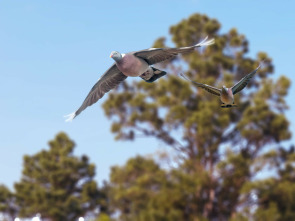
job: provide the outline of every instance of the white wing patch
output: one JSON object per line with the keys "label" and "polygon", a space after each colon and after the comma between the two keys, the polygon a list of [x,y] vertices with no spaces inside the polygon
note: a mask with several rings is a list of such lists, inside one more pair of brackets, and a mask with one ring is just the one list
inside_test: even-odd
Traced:
{"label": "white wing patch", "polygon": [[190,46],[186,47],[182,47],[179,49],[188,49],[192,47]]}
{"label": "white wing patch", "polygon": [[72,113],[68,115],[63,116],[68,119],[64,120],[67,122],[71,122],[76,116],[76,114],[74,113]]}

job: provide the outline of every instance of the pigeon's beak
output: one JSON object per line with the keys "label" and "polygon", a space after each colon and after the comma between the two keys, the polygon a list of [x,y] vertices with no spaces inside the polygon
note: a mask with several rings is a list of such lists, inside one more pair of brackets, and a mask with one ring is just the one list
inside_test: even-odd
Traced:
{"label": "pigeon's beak", "polygon": [[110,57],[111,58],[114,56],[111,54]]}

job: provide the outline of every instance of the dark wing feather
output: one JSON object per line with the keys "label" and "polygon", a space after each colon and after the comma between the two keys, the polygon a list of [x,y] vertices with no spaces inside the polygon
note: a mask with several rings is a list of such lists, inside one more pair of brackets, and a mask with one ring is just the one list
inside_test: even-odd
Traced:
{"label": "dark wing feather", "polygon": [[115,63],[102,75],[102,76],[92,88],[81,106],[74,114],[68,115],[69,117],[68,119],[69,121],[73,119],[89,106],[90,106],[96,102],[101,98],[105,95],[104,94],[108,92],[119,84],[127,78],[117,67]]}
{"label": "dark wing feather", "polygon": [[178,53],[175,51],[171,49],[158,48],[156,49],[150,49],[139,51],[134,53],[135,56],[141,58],[146,61],[149,65],[153,65],[153,64],[161,62],[176,57]]}
{"label": "dark wing feather", "polygon": [[197,47],[205,46],[206,45],[210,45],[214,43],[214,39],[212,39],[207,41],[207,36],[203,41],[195,45],[187,47],[175,48],[152,48],[135,52],[133,52],[134,55],[138,57],[143,59],[150,65],[157,63],[162,62],[166,60],[171,59],[177,56],[177,54],[184,54],[192,52]]}
{"label": "dark wing feather", "polygon": [[236,84],[231,88],[233,93],[233,95],[239,92],[245,88],[249,82],[251,78],[255,75],[257,71],[260,67],[260,64],[255,70],[244,77]]}
{"label": "dark wing feather", "polygon": [[195,84],[199,87],[204,89],[209,92],[217,96],[220,96],[221,92],[221,89],[216,88],[209,85],[200,83],[193,81],[186,76],[182,73],[180,75],[185,79]]}

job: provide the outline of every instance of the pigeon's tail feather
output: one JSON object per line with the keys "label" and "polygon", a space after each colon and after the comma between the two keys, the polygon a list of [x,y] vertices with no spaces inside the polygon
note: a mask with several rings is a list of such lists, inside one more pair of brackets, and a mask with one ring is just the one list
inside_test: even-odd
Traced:
{"label": "pigeon's tail feather", "polygon": [[214,38],[209,40],[206,39],[208,39],[208,35],[203,41],[195,45],[195,47],[198,47],[211,45],[215,43],[215,39]]}
{"label": "pigeon's tail feather", "polygon": [[75,112],[68,115],[63,116],[68,119],[64,120],[67,122],[71,122],[76,116],[76,113]]}

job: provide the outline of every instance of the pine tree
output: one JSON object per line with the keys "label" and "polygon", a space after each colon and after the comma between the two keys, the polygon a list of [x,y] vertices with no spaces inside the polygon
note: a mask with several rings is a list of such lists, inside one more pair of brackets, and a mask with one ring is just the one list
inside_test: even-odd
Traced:
{"label": "pine tree", "polygon": [[[7,217],[7,220],[12,220],[16,215],[18,211],[18,208],[16,202],[15,195],[4,185],[0,185],[0,214],[1,212],[3,217],[4,221]],[[4,218],[5,216],[5,219]]]}
{"label": "pine tree", "polygon": [[270,150],[260,156],[255,164],[258,170],[265,168],[273,172],[276,175],[261,179],[255,180],[245,185],[242,192],[255,194],[256,199],[252,200],[257,209],[254,215],[255,220],[269,220],[286,221],[295,219],[295,147],[291,146],[290,148],[285,148],[281,147],[276,150]]}
{"label": "pine tree", "polygon": [[174,186],[172,181],[169,177],[169,173],[162,169],[160,167],[153,159],[149,159],[139,156],[129,159],[125,165],[121,167],[118,166],[112,167],[111,172],[108,196],[110,201],[110,207],[121,212],[120,216],[120,220],[126,221],[130,220],[149,221],[164,220],[162,221],[175,220],[186,220],[184,215],[181,201],[182,193],[178,192]]}
{"label": "pine tree", "polygon": [[[172,63],[165,63],[161,65],[169,74],[155,82],[151,84],[138,80],[133,82],[125,81],[117,91],[110,93],[107,100],[103,105],[106,115],[112,119],[112,132],[116,135],[116,139],[125,140],[133,140],[140,136],[153,137],[179,151],[179,156],[183,157],[178,170],[173,171],[173,182],[177,191],[186,191],[181,200],[185,203],[182,208],[187,220],[206,219],[214,219],[225,220],[238,218],[239,207],[246,207],[247,199],[241,200],[241,190],[258,172],[252,169],[253,163],[269,146],[276,147],[280,142],[290,138],[289,123],[284,114],[287,108],[284,98],[287,94],[290,83],[289,79],[283,76],[276,81],[269,78],[274,69],[271,58],[264,52],[258,52],[256,58],[247,57],[249,41],[234,28],[226,33],[220,33],[221,24],[216,20],[200,14],[193,15],[170,28],[171,38],[176,47],[194,45],[208,35],[215,38],[215,44],[175,59]],[[220,107],[220,99],[200,89],[178,77],[178,73],[183,72],[196,81],[216,86],[231,86],[248,73],[254,70],[263,59],[264,65],[243,91],[235,96],[235,102],[239,108],[224,109]],[[155,41],[154,47],[166,47],[165,43],[166,39],[162,37]],[[137,202],[133,201],[128,208],[120,208],[121,213],[134,207]]]}
{"label": "pine tree", "polygon": [[54,221],[75,220],[77,217],[82,216],[97,207],[100,196],[96,183],[93,179],[95,174],[95,165],[90,163],[88,157],[84,155],[80,157],[73,156],[74,142],[64,133],[59,133],[54,140],[49,142],[50,150],[43,150],[32,156],[24,155],[24,166],[21,181],[15,184],[17,201],[20,207],[20,216],[25,216],[30,217],[38,213],[43,217]]}

